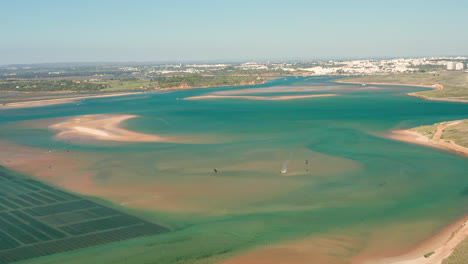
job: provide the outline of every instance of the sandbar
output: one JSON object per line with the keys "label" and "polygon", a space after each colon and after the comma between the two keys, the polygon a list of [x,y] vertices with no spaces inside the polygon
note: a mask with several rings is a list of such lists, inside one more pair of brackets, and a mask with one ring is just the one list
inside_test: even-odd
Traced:
{"label": "sandbar", "polygon": [[115,97],[129,95],[140,94],[144,92],[126,92],[124,93],[116,93],[104,94],[84,96],[80,96],[65,98],[50,99],[42,100],[38,100],[21,102],[9,103],[0,105],[0,109],[9,109],[24,108],[28,108],[46,106],[59,104],[74,103],[81,99],[94,98]]}
{"label": "sandbar", "polygon": [[324,237],[320,238],[312,238],[296,241],[291,241],[275,245],[273,245],[257,248],[249,252],[246,252],[240,255],[234,256],[226,260],[219,262],[219,264],[310,264],[342,264],[349,263],[333,256],[333,246],[343,246],[351,248],[355,246],[355,241],[342,237]]}
{"label": "sandbar", "polygon": [[[398,86],[410,86],[417,87],[428,88],[436,90],[444,90],[444,85],[435,83],[437,84],[429,85],[421,84],[399,83],[375,82],[351,82],[336,80],[338,81],[334,81],[338,83],[357,84],[366,84],[377,85]],[[468,103],[468,100],[459,99],[451,98],[447,98],[431,97],[424,95],[420,94],[420,92],[411,92],[406,94],[406,95],[419,98],[426,100],[433,101],[451,102],[456,103]]]}
{"label": "sandbar", "polygon": [[303,92],[301,93],[310,92],[323,91],[325,87],[309,86],[304,87],[300,86],[296,87],[282,86],[275,86],[271,87],[257,88],[235,89],[218,91],[209,93],[215,95],[244,95],[253,94],[276,93],[294,93]]}
{"label": "sandbar", "polygon": [[458,145],[454,141],[450,140],[446,140],[441,138],[444,130],[448,127],[454,125],[459,124],[463,120],[456,120],[458,121],[444,122],[437,125],[437,129],[432,138],[426,136],[417,132],[410,130],[395,130],[387,136],[388,138],[409,143],[421,145],[440,149],[456,153],[464,156],[468,156],[468,148]]}
{"label": "sandbar", "polygon": [[437,90],[441,90],[445,87],[443,85],[439,84],[428,85],[420,84],[399,83],[383,82],[350,82],[346,81],[336,80],[335,82],[339,83],[352,84],[363,84],[378,85],[397,86],[407,86],[418,87],[429,88]]}
{"label": "sandbar", "polygon": [[301,95],[279,96],[239,96],[217,95],[206,95],[196,96],[184,98],[184,100],[191,100],[210,99],[219,99],[232,98],[237,99],[258,100],[287,100],[304,98],[323,97],[337,96],[337,94],[316,94],[312,95]]}
{"label": "sandbar", "polygon": [[48,128],[61,131],[56,136],[57,138],[66,140],[71,137],[84,136],[99,140],[117,141],[126,142],[178,142],[178,140],[174,138],[168,138],[154,135],[139,133],[120,128],[119,125],[124,121],[128,119],[138,117],[137,115],[119,114],[96,114],[92,115],[88,115],[78,116],[56,124],[50,125]]}

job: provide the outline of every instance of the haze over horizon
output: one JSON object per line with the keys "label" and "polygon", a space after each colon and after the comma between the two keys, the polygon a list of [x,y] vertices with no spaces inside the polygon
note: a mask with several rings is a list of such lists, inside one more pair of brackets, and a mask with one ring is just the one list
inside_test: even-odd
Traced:
{"label": "haze over horizon", "polygon": [[21,1],[3,1],[0,15],[3,37],[0,46],[0,65],[15,64],[68,62],[183,61],[236,61],[260,59],[286,59],[382,57],[451,56],[468,54],[468,40],[466,33],[468,1],[424,1],[418,0],[410,2],[398,0],[393,2],[364,0],[356,1],[308,1],[296,0],[285,3],[278,1],[237,1],[228,3],[216,1],[151,1],[147,0],[131,1],[89,1],[69,2],[48,0],[40,1],[25,0]]}

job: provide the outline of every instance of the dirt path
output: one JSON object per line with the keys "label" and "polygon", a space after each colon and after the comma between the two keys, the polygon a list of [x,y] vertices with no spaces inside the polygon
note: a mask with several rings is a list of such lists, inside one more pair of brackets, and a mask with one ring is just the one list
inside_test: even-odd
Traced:
{"label": "dirt path", "polygon": [[468,148],[461,146],[457,144],[452,140],[447,140],[442,138],[444,132],[448,127],[456,125],[462,122],[464,120],[456,120],[458,121],[445,122],[438,124],[437,127],[436,131],[434,134],[433,138],[428,141],[432,143],[433,144],[439,145],[445,148],[453,150],[457,152],[463,153],[468,156]]}
{"label": "dirt path", "polygon": [[443,139],[443,133],[448,127],[456,125],[464,121],[462,120],[457,120],[455,121],[445,122],[437,124],[436,132],[434,134],[432,138],[431,138],[426,135],[410,130],[396,130],[386,137],[388,137],[392,139],[410,143],[422,145],[441,149],[453,152],[460,154],[464,156],[468,156],[468,148],[457,144],[457,143],[452,140]]}
{"label": "dirt path", "polygon": [[[450,126],[456,125],[462,122],[462,120],[456,120],[458,121],[446,122],[437,125],[437,130],[434,135],[433,140],[437,142],[444,142],[441,138],[445,129]],[[452,140],[451,142],[453,142]]]}

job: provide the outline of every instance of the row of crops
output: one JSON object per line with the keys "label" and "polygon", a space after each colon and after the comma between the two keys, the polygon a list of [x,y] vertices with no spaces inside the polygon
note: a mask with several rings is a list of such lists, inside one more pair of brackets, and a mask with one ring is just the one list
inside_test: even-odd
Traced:
{"label": "row of crops", "polygon": [[8,173],[0,166],[0,264],[13,262],[21,260],[113,242],[141,236],[152,235],[170,231],[166,228],[102,205],[35,180]]}
{"label": "row of crops", "polygon": [[94,234],[70,238],[57,241],[52,241],[25,247],[18,248],[0,253],[0,264],[6,264],[12,262],[40,256],[44,256],[56,253],[69,251],[118,241],[149,235],[153,235],[168,231],[167,229],[151,224],[142,224],[140,225]]}
{"label": "row of crops", "polygon": [[51,215],[40,217],[41,221],[51,225],[58,226],[62,226],[77,223],[83,222],[99,218],[120,215],[120,212],[109,208],[99,206],[99,207],[90,208],[85,210],[80,210]]}

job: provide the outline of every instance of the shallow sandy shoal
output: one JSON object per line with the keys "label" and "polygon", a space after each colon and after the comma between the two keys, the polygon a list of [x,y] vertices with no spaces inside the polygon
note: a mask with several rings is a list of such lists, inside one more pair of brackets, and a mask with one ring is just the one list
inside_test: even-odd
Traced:
{"label": "shallow sandy shoal", "polygon": [[9,103],[2,105],[0,105],[0,109],[9,109],[24,108],[28,108],[46,106],[60,104],[73,103],[81,99],[94,98],[115,97],[129,95],[140,94],[144,92],[127,92],[125,93],[117,93],[105,94],[85,96],[78,96],[67,98],[50,99],[42,100],[29,101],[21,102]]}
{"label": "shallow sandy shoal", "polygon": [[146,134],[135,132],[120,128],[119,125],[124,121],[128,119],[137,117],[136,115],[120,114],[114,114],[110,115],[106,114],[96,114],[92,115],[78,116],[60,123],[54,124],[49,126],[50,129],[61,131],[55,136],[60,139],[68,139],[75,136],[86,136],[94,139],[127,142],[176,142],[177,140],[173,138],[168,138],[155,135]]}
{"label": "shallow sandy shoal", "polygon": [[238,96],[216,95],[208,95],[196,96],[184,98],[184,100],[191,100],[210,99],[218,99],[231,98],[238,99],[259,100],[287,100],[305,98],[324,97],[337,96],[337,94],[316,94],[312,95],[302,95],[280,96]]}

